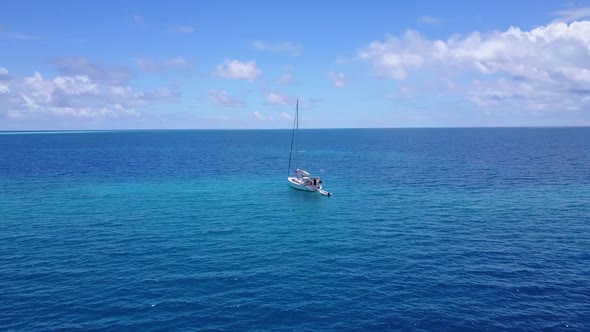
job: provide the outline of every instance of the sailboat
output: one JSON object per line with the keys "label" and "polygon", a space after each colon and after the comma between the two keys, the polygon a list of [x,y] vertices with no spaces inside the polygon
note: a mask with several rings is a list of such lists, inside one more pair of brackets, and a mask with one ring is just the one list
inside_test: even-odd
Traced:
{"label": "sailboat", "polygon": [[333,194],[323,189],[323,183],[321,178],[317,176],[313,176],[308,172],[302,169],[296,168],[294,172],[295,174],[294,176],[290,176],[291,168],[291,164],[293,152],[293,146],[295,138],[295,132],[299,130],[298,121],[299,116],[298,105],[298,101],[297,99],[292,136],[288,170],[288,182],[291,187],[298,190],[312,192],[318,192],[323,195],[327,196],[331,196]]}

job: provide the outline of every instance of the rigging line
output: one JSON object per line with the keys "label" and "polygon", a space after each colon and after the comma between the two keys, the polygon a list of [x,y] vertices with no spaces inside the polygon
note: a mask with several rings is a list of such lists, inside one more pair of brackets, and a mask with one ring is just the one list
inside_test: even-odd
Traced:
{"label": "rigging line", "polygon": [[296,111],[296,112],[294,120],[294,124],[292,133],[292,137],[291,144],[289,161],[288,172],[288,176],[290,173],[290,171],[292,156],[293,145],[296,127],[298,130],[298,100],[297,98]]}

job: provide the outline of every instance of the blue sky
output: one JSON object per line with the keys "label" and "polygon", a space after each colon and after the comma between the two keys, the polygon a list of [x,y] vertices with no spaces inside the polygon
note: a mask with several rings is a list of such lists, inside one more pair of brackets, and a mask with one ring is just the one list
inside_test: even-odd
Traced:
{"label": "blue sky", "polygon": [[275,1],[97,2],[71,1],[21,1],[4,3],[0,12],[0,130],[199,128],[290,128],[296,98],[302,101],[301,126],[309,128],[360,127],[554,126],[590,125],[590,2],[488,1],[414,1],[410,2],[376,1],[366,2],[316,1],[280,2]]}

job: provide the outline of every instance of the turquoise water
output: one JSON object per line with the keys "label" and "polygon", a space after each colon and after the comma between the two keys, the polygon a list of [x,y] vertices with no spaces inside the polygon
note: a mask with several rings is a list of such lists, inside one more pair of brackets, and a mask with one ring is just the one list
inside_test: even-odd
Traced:
{"label": "turquoise water", "polygon": [[139,131],[0,135],[0,330],[252,330],[406,330],[410,331],[499,330],[590,331],[590,128],[491,129],[412,129],[300,130],[299,146],[306,150],[306,169],[323,177],[325,188],[335,194],[330,198],[292,190],[286,181],[291,131]]}

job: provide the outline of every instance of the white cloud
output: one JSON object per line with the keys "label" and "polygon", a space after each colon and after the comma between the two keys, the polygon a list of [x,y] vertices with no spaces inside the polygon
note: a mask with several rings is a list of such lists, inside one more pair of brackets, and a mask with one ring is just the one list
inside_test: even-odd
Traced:
{"label": "white cloud", "polygon": [[133,109],[127,109],[122,106],[123,105],[118,104],[114,104],[109,108],[105,107],[100,109],[101,110],[97,112],[97,114],[114,118],[127,117],[139,117],[140,113]]}
{"label": "white cloud", "polygon": [[279,93],[275,92],[267,92],[265,98],[268,103],[283,106],[288,104],[287,97]]}
{"label": "white cloud", "polygon": [[141,58],[136,61],[139,68],[145,71],[153,73],[162,73],[171,70],[189,70],[191,66],[188,60],[182,57],[175,57],[168,59],[161,60],[157,60],[146,58]]}
{"label": "white cloud", "polygon": [[558,11],[552,14],[558,17],[555,22],[562,22],[569,23],[581,19],[590,17],[590,7],[584,7],[582,8],[577,8]]}
{"label": "white cloud", "polygon": [[22,91],[21,94],[25,100],[26,104],[36,109],[40,107],[39,104],[51,104],[57,99],[64,99],[71,96],[89,95],[98,96],[98,85],[93,82],[86,76],[79,76],[73,77],[61,76],[51,80],[45,80],[39,72],[35,72],[33,76],[24,78],[24,84],[28,91]]}
{"label": "white cloud", "polygon": [[[98,85],[87,78],[89,77],[81,76],[75,77],[58,77],[53,80],[55,87],[66,93],[71,94],[77,95],[88,94],[98,94]],[[35,78],[41,78],[41,75],[36,75]]]}
{"label": "white cloud", "polygon": [[418,21],[421,23],[426,24],[436,24],[440,22],[440,19],[436,17],[428,15],[424,15],[424,16],[419,17]]}
{"label": "white cloud", "polygon": [[416,88],[412,86],[403,85],[398,88],[398,90],[392,93],[386,95],[387,100],[388,99],[401,101],[410,99],[414,97],[416,92]]}
{"label": "white cloud", "polygon": [[407,31],[403,39],[400,39],[389,35],[384,42],[373,41],[367,47],[357,52],[358,59],[371,62],[377,74],[381,76],[388,77],[399,80],[404,80],[407,76],[407,71],[409,68],[420,67],[423,62],[423,58],[430,55],[432,46],[421,38],[418,33],[411,31]]}
{"label": "white cloud", "polygon": [[293,69],[293,65],[288,65],[283,68],[283,72],[279,77],[277,80],[278,85],[279,84],[290,84],[295,82],[295,80],[292,74]]}
{"label": "white cloud", "polygon": [[180,25],[170,28],[169,31],[170,33],[179,34],[191,34],[195,31],[194,27],[193,27],[189,25]]}
{"label": "white cloud", "polygon": [[39,40],[44,39],[41,37],[36,35],[32,35],[15,32],[4,32],[0,31],[0,39],[8,39],[25,41],[26,40]]}
{"label": "white cloud", "polygon": [[139,106],[150,104],[156,102],[170,102],[176,100],[176,95],[166,87],[142,92],[135,91],[131,86],[114,86],[106,87],[106,86],[102,88],[101,94],[105,94],[104,98],[113,103],[119,103],[124,105]]}
{"label": "white cloud", "polygon": [[[311,109],[317,107],[318,105],[321,101],[321,99],[311,97],[313,98],[306,99],[308,98],[299,98],[299,108],[302,109]],[[295,103],[294,99],[290,99],[293,100],[291,104],[295,105]]]}
{"label": "white cloud", "polygon": [[221,116],[214,117],[214,119],[219,121],[226,122],[232,121],[236,119],[234,119],[226,115],[219,115]]}
{"label": "white cloud", "polygon": [[64,57],[52,61],[60,73],[65,76],[86,76],[94,81],[96,81],[107,84],[124,84],[130,81],[134,75],[132,71],[124,66],[114,65],[108,65],[93,63],[88,59],[84,57]]}
{"label": "white cloud", "polygon": [[155,73],[159,73],[163,71],[162,67],[157,61],[150,59],[145,58],[141,58],[136,60],[136,62],[139,68],[145,71]]}
{"label": "white cloud", "polygon": [[[86,119],[109,118],[115,119],[129,117],[138,117],[142,115],[133,109],[124,109],[121,105],[115,104],[97,110],[86,107],[81,108],[61,107],[49,107],[44,109],[43,112],[54,116]],[[13,118],[25,118],[31,114],[22,110],[12,110],[8,113],[8,117]]]}
{"label": "white cloud", "polygon": [[586,102],[580,97],[590,94],[590,20],[570,23],[553,23],[527,31],[512,27],[504,32],[495,32],[484,35],[474,32],[464,37],[454,36],[447,40],[427,40],[415,31],[407,31],[402,38],[389,36],[383,41],[375,41],[357,52],[357,59],[371,63],[377,75],[403,81],[413,72],[427,68],[431,71],[451,72],[455,75],[487,78],[465,89],[468,98],[480,105],[518,99],[531,108],[537,108],[538,100],[542,100],[545,109],[556,108],[566,105],[570,110],[574,104],[579,105]]}
{"label": "white cloud", "polygon": [[294,117],[285,112],[281,112],[280,114],[282,118],[286,119],[290,121],[293,121]]}
{"label": "white cloud", "polygon": [[415,94],[416,90],[416,88],[412,86],[401,86],[399,89],[401,94],[405,96],[411,96]]}
{"label": "white cloud", "polygon": [[288,41],[284,42],[275,42],[253,41],[252,46],[256,49],[261,51],[265,51],[277,53],[288,53],[294,56],[300,56],[302,53],[304,48],[302,44]]}
{"label": "white cloud", "polygon": [[257,67],[255,61],[246,62],[242,62],[237,60],[225,60],[224,63],[217,66],[216,70],[213,74],[220,77],[224,78],[239,79],[254,80],[261,74],[261,70]]}
{"label": "white cloud", "polygon": [[288,73],[284,73],[280,75],[277,81],[280,84],[289,84],[293,82],[294,80],[292,75]]}
{"label": "white cloud", "polygon": [[7,85],[1,84],[0,85],[0,94],[8,94],[10,91]]}
{"label": "white cloud", "polygon": [[167,60],[163,63],[167,66],[171,68],[180,69],[185,69],[189,67],[189,63],[188,62],[185,58],[181,57],[176,57]]}
{"label": "white cloud", "polygon": [[264,121],[268,121],[272,120],[272,117],[267,116],[257,111],[256,110],[253,114],[257,120]]}
{"label": "white cloud", "polygon": [[208,93],[208,97],[210,101],[214,104],[218,106],[227,107],[244,107],[245,103],[242,101],[233,98],[229,95],[227,91],[223,90],[210,90]]}
{"label": "white cloud", "polygon": [[344,73],[340,72],[331,72],[331,70],[328,74],[328,75],[334,86],[335,87],[339,88],[344,87],[346,82]]}
{"label": "white cloud", "polygon": [[109,85],[102,82],[96,81],[85,75],[69,76],[59,76],[47,79],[42,76],[38,71],[28,77],[17,77],[11,80],[11,93],[0,97],[0,103],[5,106],[0,111],[9,117],[17,119],[33,117],[43,115],[89,119],[135,117],[140,116],[140,112],[134,107],[150,104],[174,101],[177,97],[166,88],[143,92],[139,92],[128,86],[116,85]]}
{"label": "white cloud", "polygon": [[6,68],[2,67],[0,67],[0,76],[4,76],[8,75],[8,72]]}
{"label": "white cloud", "polygon": [[443,77],[439,80],[443,83],[444,83],[448,90],[454,90],[457,88],[457,84],[452,80],[446,77]]}

